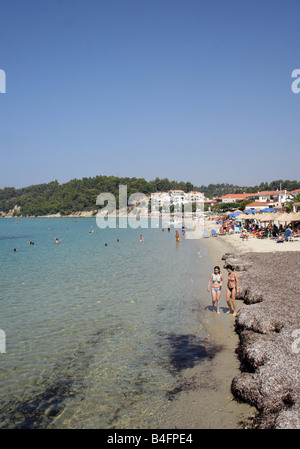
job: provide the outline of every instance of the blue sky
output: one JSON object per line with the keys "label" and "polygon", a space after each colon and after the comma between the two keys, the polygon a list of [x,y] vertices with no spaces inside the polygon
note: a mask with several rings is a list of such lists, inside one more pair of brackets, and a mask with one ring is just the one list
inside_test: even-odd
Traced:
{"label": "blue sky", "polygon": [[300,180],[300,95],[292,92],[292,71],[300,67],[299,36],[300,1],[296,0],[12,0],[1,3],[0,26],[0,68],[6,72],[6,94],[0,94],[0,188],[7,186],[19,187],[58,180],[61,184],[71,179],[101,175],[140,177],[150,180],[156,177],[187,181],[198,185],[223,182],[241,185],[253,185],[278,179]]}

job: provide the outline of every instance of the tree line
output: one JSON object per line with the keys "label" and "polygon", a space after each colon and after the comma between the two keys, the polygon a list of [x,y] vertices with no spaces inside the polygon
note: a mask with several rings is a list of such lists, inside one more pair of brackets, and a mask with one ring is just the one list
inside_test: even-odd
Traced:
{"label": "tree line", "polygon": [[178,181],[156,178],[151,181],[147,181],[143,178],[133,178],[109,176],[101,176],[103,175],[90,178],[74,179],[62,184],[56,180],[49,183],[34,185],[18,189],[10,186],[0,190],[0,211],[6,213],[17,205],[19,209],[13,213],[16,216],[35,216],[60,213],[62,215],[68,215],[75,212],[82,211],[88,211],[97,209],[96,200],[99,194],[106,192],[112,193],[115,197],[118,205],[119,189],[119,185],[127,185],[128,198],[132,193],[142,193],[149,195],[154,192],[178,189],[182,190],[186,193],[193,190],[203,192],[206,197],[210,198],[217,197],[231,193],[249,193],[266,190],[275,190],[280,189],[295,190],[300,188],[300,182],[296,181],[286,181],[280,180],[269,183],[265,182],[253,187],[242,186],[238,186],[230,184],[210,184],[207,186],[196,186],[189,182]]}

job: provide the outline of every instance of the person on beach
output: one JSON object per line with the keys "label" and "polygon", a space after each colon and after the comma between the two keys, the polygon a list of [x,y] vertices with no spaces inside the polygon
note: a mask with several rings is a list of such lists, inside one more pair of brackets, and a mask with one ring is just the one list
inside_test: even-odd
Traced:
{"label": "person on beach", "polygon": [[214,267],[214,272],[209,279],[207,291],[209,292],[211,287],[212,301],[212,310],[214,313],[214,308],[216,301],[217,303],[217,312],[219,315],[220,311],[220,300],[221,292],[222,288],[223,278],[222,274],[220,273],[220,269],[219,265]]}
{"label": "person on beach", "polygon": [[[236,303],[235,301],[236,295],[239,291],[239,280],[237,275],[234,271],[234,269],[231,265],[227,265],[226,267],[228,274],[228,280],[226,292],[226,299],[229,310],[225,313],[230,314],[233,310],[233,316],[237,316],[236,307]],[[232,302],[232,307],[231,305]]]}
{"label": "person on beach", "polygon": [[285,240],[283,235],[281,234],[279,234],[278,239],[277,237],[276,243],[284,243]]}

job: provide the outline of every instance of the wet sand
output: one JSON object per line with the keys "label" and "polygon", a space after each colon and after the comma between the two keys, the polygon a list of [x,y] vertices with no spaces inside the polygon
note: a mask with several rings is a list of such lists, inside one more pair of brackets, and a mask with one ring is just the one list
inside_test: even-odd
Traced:
{"label": "wet sand", "polygon": [[[290,297],[287,293],[286,288],[290,281],[291,268],[297,269],[300,259],[300,240],[278,244],[273,240],[262,240],[251,237],[244,243],[238,234],[205,238],[200,241],[208,248],[211,267],[219,264],[226,286],[227,272],[223,267],[225,263],[233,263],[237,268],[242,291],[237,302],[237,317],[226,315],[227,307],[224,289],[222,293],[220,304],[220,315],[212,312],[211,295],[199,295],[198,305],[201,310],[205,310],[206,340],[222,348],[213,359],[205,361],[184,373],[186,384],[193,383],[194,387],[180,395],[168,412],[169,419],[164,421],[164,428],[209,429],[232,429],[257,427],[262,428],[299,428],[300,419],[299,374],[299,355],[291,350],[293,343],[292,332],[298,329],[299,318],[287,313]],[[269,299],[264,293],[266,284],[265,269],[269,265],[269,292],[273,292],[272,273],[276,273],[276,298],[271,294]],[[216,223],[206,223],[206,229],[217,229]],[[280,278],[284,272],[286,277],[283,287]],[[288,375],[284,376],[286,366],[289,370]],[[271,317],[265,311],[272,310]],[[279,262],[284,260],[284,268]],[[251,299],[255,305],[250,307]],[[298,292],[296,301],[300,301]],[[271,305],[266,302],[274,300]],[[296,271],[293,276],[298,276]]]}
{"label": "wet sand", "polygon": [[[186,385],[193,385],[177,397],[174,405],[169,407],[167,417],[164,417],[162,428],[201,429],[237,429],[249,426],[249,420],[255,416],[256,409],[248,404],[239,402],[234,398],[231,392],[232,379],[239,374],[239,361],[235,352],[239,339],[234,329],[235,317],[225,314],[228,310],[225,295],[225,289],[223,289],[220,302],[220,314],[212,312],[211,293],[205,292],[197,292],[197,306],[204,322],[205,332],[200,332],[205,335],[207,344],[213,344],[220,349],[212,359],[207,359],[194,367],[184,371],[184,381]],[[232,247],[224,241],[222,245],[213,239],[202,239],[200,243],[205,245],[209,253],[208,269],[212,271],[214,265],[219,265],[223,274],[225,286],[227,281],[227,274],[223,268],[224,262],[221,257],[227,252],[231,251]],[[240,300],[237,304],[238,310],[243,305]],[[198,273],[192,273],[194,278]]]}
{"label": "wet sand", "polygon": [[240,281],[239,307],[234,329],[239,337],[236,348],[239,358],[240,370],[231,381],[231,389],[235,397],[256,407],[256,418],[252,424],[255,428],[272,429],[300,429],[300,365],[299,330],[300,316],[299,308],[300,298],[300,280],[299,276],[300,260],[300,240],[278,244],[271,239],[263,240],[251,237],[248,242],[242,242],[238,234],[225,236],[211,237],[205,240],[213,253],[220,251],[226,255],[220,266],[228,263],[236,268]]}

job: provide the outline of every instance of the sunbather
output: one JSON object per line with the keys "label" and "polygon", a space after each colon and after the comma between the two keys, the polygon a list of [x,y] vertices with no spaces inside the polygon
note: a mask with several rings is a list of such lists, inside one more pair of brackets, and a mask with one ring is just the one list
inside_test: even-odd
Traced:
{"label": "sunbather", "polygon": [[281,234],[279,234],[279,236],[276,241],[276,243],[283,243],[285,240],[283,235]]}

